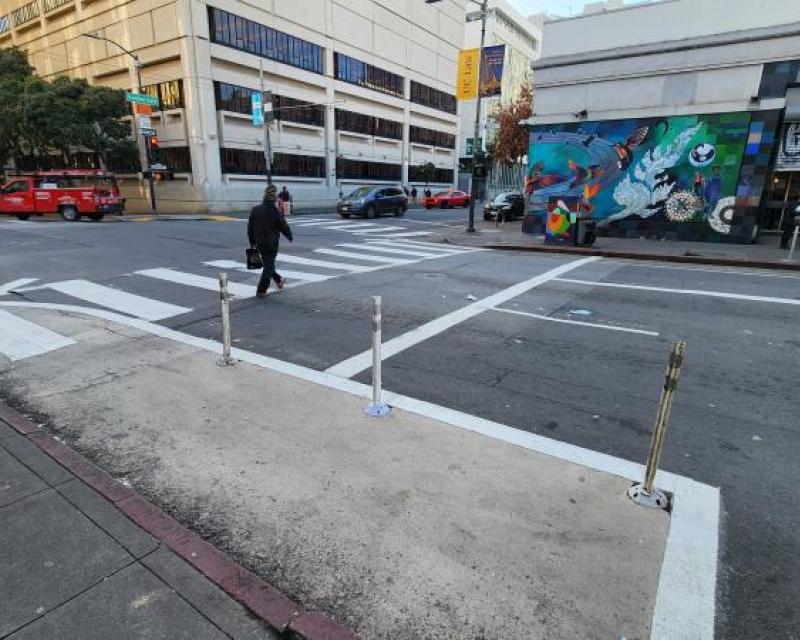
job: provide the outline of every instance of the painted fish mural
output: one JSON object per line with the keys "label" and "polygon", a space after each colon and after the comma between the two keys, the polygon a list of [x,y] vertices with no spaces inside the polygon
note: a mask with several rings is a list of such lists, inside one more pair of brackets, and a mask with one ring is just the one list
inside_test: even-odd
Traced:
{"label": "painted fish mural", "polygon": [[750,121],[750,113],[677,116],[664,118],[587,122],[532,127],[530,138],[529,165],[526,186],[529,208],[545,212],[549,199],[556,197],[582,199],[581,207],[592,212],[600,226],[608,226],[627,218],[660,220],[666,223],[703,223],[719,234],[729,233],[734,199]]}

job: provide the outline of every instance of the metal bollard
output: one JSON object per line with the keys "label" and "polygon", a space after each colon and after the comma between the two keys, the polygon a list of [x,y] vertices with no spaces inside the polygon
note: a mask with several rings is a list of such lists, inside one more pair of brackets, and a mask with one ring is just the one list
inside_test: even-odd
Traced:
{"label": "metal bollard", "polygon": [[381,387],[382,383],[381,374],[381,325],[382,321],[381,314],[381,296],[373,296],[372,303],[372,402],[364,408],[365,413],[372,417],[384,417],[390,413],[390,407],[381,401]]}
{"label": "metal bollard", "polygon": [[229,306],[227,273],[221,272],[219,275],[220,297],[222,325],[222,340],[223,346],[222,361],[219,362],[220,366],[226,366],[233,365],[235,361],[231,356],[230,310]]}
{"label": "metal bollard", "polygon": [[635,502],[643,506],[665,509],[669,507],[669,496],[662,490],[655,487],[654,482],[661,456],[675,392],[679,378],[686,344],[684,341],[677,341],[673,343],[650,445],[643,483],[637,483],[628,488],[628,495]]}
{"label": "metal bollard", "polygon": [[798,233],[800,230],[800,226],[795,226],[791,243],[789,254],[787,258],[783,261],[791,262],[793,261],[793,257],[795,250],[798,238]]}

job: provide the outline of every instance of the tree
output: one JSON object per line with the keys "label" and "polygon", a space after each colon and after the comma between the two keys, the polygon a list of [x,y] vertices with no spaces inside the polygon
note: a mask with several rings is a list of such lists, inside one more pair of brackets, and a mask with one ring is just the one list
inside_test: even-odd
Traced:
{"label": "tree", "polygon": [[431,162],[426,162],[418,166],[417,170],[420,180],[425,182],[425,186],[427,187],[429,183],[435,179],[436,171],[435,165]]}
{"label": "tree", "polygon": [[519,162],[528,153],[528,132],[526,126],[521,123],[531,117],[533,112],[533,93],[530,85],[525,82],[517,99],[504,105],[497,105],[489,117],[497,124],[496,133],[489,146],[489,151],[494,161],[503,164],[511,164]]}
{"label": "tree", "polygon": [[19,155],[20,129],[21,123],[19,99],[24,81],[32,75],[33,69],[28,63],[25,53],[18,49],[12,48],[0,49],[0,169],[8,159]]}

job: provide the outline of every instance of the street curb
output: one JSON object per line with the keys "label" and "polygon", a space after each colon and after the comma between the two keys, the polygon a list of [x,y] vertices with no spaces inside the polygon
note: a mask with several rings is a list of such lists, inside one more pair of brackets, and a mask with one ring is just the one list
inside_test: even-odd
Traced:
{"label": "street curb", "polygon": [[[800,271],[800,263],[789,263],[770,261],[746,260],[731,258],[718,258],[702,256],[688,256],[669,254],[659,254],[579,248],[575,247],[545,246],[505,245],[487,244],[485,245],[475,245],[476,248],[484,248],[498,250],[544,253],[558,253],[588,256],[594,256],[664,262],[723,266],[756,268],[778,270],[791,270]],[[460,244],[449,239],[447,244]],[[472,245],[459,245],[463,246],[474,246]]]}
{"label": "street curb", "polygon": [[194,567],[210,581],[271,627],[292,640],[359,640],[359,636],[320,611],[308,611],[271,585],[240,565],[133,490],[123,485],[92,462],[9,406],[0,401],[0,419],[27,438],[61,465],[103,496],[135,523]]}

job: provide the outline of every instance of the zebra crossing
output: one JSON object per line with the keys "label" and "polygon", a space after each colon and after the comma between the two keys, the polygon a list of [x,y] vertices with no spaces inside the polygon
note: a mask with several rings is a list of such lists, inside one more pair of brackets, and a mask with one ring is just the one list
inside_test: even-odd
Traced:
{"label": "zebra crossing", "polygon": [[342,219],[304,217],[299,221],[291,223],[292,228],[306,229],[319,229],[340,231],[363,237],[384,239],[419,238],[431,235],[432,231],[409,231],[406,227],[376,222],[354,222]]}
{"label": "zebra crossing", "polygon": [[[74,340],[2,309],[2,298],[8,294],[52,291],[87,304],[148,321],[157,322],[191,312],[191,308],[84,279],[73,279],[39,284],[34,278],[24,278],[0,286],[0,362],[3,356],[13,361],[39,355],[74,344]],[[360,243],[349,242],[314,249],[305,255],[280,252],[277,261],[278,269],[288,282],[286,289],[311,284],[323,283],[329,280],[482,251],[478,248],[446,246],[405,238],[370,238]],[[219,292],[218,271],[223,270],[237,274],[248,274],[250,282],[241,282],[229,277],[228,290],[232,297],[240,299],[255,296],[258,271],[248,270],[245,263],[230,259],[207,260],[188,271],[167,267],[141,269],[128,274],[139,288],[154,280],[176,286],[215,292]]]}

